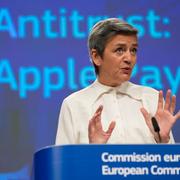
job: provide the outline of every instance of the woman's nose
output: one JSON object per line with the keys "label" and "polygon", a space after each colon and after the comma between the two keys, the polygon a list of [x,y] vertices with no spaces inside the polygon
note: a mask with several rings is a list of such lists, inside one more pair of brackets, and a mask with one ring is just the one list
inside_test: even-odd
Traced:
{"label": "woman's nose", "polygon": [[132,57],[130,51],[129,50],[125,52],[127,53],[124,54],[124,62],[127,64],[131,64],[131,61]]}

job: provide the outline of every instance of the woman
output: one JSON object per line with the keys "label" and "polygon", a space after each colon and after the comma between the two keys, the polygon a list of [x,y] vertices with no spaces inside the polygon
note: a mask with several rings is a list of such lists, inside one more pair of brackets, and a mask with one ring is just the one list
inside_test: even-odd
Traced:
{"label": "woman", "polygon": [[68,144],[91,143],[101,144],[110,143],[120,144],[123,143],[175,143],[171,131],[171,130],[175,122],[180,116],[180,112],[174,115],[173,116],[176,104],[176,97],[171,95],[171,90],[167,91],[164,105],[163,100],[163,91],[157,91],[151,88],[133,84],[134,83],[129,82],[133,68],[136,64],[138,45],[137,30],[132,26],[125,22],[115,18],[111,18],[99,22],[95,25],[89,35],[88,41],[89,53],[93,63],[97,77],[96,81],[88,87],[84,89],[74,93],[66,98],[63,102],[61,109],[56,140],[56,144]]}

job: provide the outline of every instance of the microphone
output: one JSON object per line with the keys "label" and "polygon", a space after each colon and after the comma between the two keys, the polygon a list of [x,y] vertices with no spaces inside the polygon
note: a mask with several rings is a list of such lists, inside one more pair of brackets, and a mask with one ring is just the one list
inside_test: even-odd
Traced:
{"label": "microphone", "polygon": [[151,119],[154,130],[154,131],[158,133],[159,131],[160,133],[160,128],[155,117],[151,117],[153,118]]}
{"label": "microphone", "polygon": [[159,141],[161,143],[160,128],[157,121],[155,117],[152,117],[151,119],[154,130],[158,135]]}

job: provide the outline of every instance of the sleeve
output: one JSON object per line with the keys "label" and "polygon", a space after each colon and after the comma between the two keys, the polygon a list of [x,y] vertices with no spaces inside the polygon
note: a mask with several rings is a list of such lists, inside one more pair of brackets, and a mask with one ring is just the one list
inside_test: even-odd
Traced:
{"label": "sleeve", "polygon": [[73,116],[69,106],[68,107],[68,103],[65,101],[63,101],[61,108],[58,122],[58,126],[57,131],[55,145],[68,144],[75,144],[75,126],[73,122]]}
{"label": "sleeve", "polygon": [[168,143],[166,144],[175,144],[175,142],[172,131],[170,133],[170,139]]}

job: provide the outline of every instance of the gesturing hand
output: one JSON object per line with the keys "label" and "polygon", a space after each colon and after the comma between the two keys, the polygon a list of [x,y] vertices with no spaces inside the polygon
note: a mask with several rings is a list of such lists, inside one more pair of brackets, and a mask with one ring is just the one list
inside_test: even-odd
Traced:
{"label": "gesturing hand", "polygon": [[175,110],[176,104],[176,96],[172,96],[172,99],[171,96],[171,92],[169,89],[166,94],[165,104],[163,108],[163,92],[161,91],[159,92],[158,105],[155,117],[160,128],[160,138],[159,138],[157,133],[154,130],[151,119],[152,118],[145,108],[141,108],[141,111],[145,119],[146,123],[149,128],[151,132],[154,136],[155,140],[159,143],[159,142],[166,143],[169,141],[170,137],[170,132],[176,120],[180,118],[180,111],[174,115],[173,115]]}
{"label": "gesturing hand", "polygon": [[104,131],[102,128],[101,118],[101,114],[103,109],[103,106],[99,106],[91,120],[89,121],[88,132],[89,139],[89,143],[99,144],[103,144],[107,143],[107,142],[111,135],[113,130],[115,127],[115,123],[113,120],[110,124],[107,131]]}

